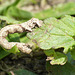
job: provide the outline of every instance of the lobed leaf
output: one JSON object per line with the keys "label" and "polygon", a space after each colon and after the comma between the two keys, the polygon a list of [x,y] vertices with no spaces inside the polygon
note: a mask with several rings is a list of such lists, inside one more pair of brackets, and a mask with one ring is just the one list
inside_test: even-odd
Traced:
{"label": "lobed leaf", "polygon": [[[44,51],[47,56],[51,56],[50,53],[51,55],[51,50],[50,52],[46,52],[50,49],[50,50],[53,49],[64,48],[63,52],[66,54],[68,52],[74,49],[72,48],[74,47],[71,47],[75,45],[75,30],[74,32],[75,28],[75,18],[67,15],[66,16],[59,20],[58,20],[55,18],[49,18],[45,20],[44,19],[44,23],[42,27],[40,28],[33,29],[33,31],[32,32],[27,34],[28,38],[29,38],[39,46],[37,47],[39,47],[44,50],[46,51]],[[67,59],[66,55],[63,54],[58,52],[55,52],[54,57],[53,55],[54,58],[51,62],[51,64],[61,64],[61,65],[66,63]]]}
{"label": "lobed leaf", "polygon": [[59,52],[56,52],[56,56],[55,54],[54,58],[50,63],[53,65],[57,64],[60,65],[58,64],[63,65],[65,64],[67,60],[67,56]]}
{"label": "lobed leaf", "polygon": [[56,51],[52,49],[48,50],[45,50],[44,53],[48,56],[46,60],[52,60],[49,62],[53,65],[57,64],[60,65],[58,64],[63,65],[65,64],[67,60],[67,56],[62,53],[58,52],[54,52]]}
{"label": "lobed leaf", "polygon": [[[33,29],[33,32],[27,34],[28,37],[37,44],[40,48],[45,50],[53,48],[55,49],[63,47],[64,49],[64,53],[67,53],[69,48],[73,46],[71,45],[74,45],[75,43],[74,39],[75,33],[74,29],[75,27],[75,21],[74,23],[75,19],[75,18],[70,16],[65,16],[65,17],[59,20],[58,20],[55,18],[49,18],[44,21],[44,24],[41,28]],[[69,18],[69,22],[68,20]]]}

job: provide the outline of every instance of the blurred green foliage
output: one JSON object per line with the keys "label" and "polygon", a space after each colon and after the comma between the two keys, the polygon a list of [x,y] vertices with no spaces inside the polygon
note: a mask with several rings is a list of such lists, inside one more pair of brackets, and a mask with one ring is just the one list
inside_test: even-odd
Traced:
{"label": "blurred green foliage", "polygon": [[[50,17],[54,17],[59,18],[63,17],[63,16],[68,14],[69,15],[74,15],[75,17],[75,3],[59,4],[59,5],[55,7],[55,6],[45,10],[37,12],[38,13],[34,13],[24,10],[23,10],[20,8],[19,7],[32,3],[35,4],[37,4],[37,1],[35,0],[15,0],[11,1],[7,0],[4,0],[4,2],[1,0],[0,3],[1,1],[0,8],[0,29],[7,25],[14,24],[18,24],[26,21],[32,18],[33,17],[43,20]],[[68,64],[66,63],[61,69],[61,66],[54,66],[54,67],[49,64],[49,61],[48,63],[47,70],[50,71],[50,70],[54,72],[54,75],[59,75],[57,74],[62,75],[75,75],[75,68],[68,63]],[[21,34],[14,33],[16,34],[9,34],[7,38],[9,42],[11,41],[20,42],[29,43],[31,41],[26,35],[27,33],[25,32]],[[54,57],[56,58],[53,60],[52,64],[60,64],[62,65],[67,59],[65,55],[58,52],[54,53],[56,52],[49,50],[49,52],[45,51],[44,51],[47,56],[53,55],[54,54],[55,56],[57,54],[58,55]],[[18,49],[15,45],[10,51],[5,49],[1,47],[0,48],[0,60],[2,59],[11,53],[16,53],[20,51]],[[71,50],[71,54],[74,59],[75,59],[75,51],[73,50],[72,52]],[[13,71],[17,74],[16,75],[18,74],[18,71]],[[63,62],[62,59],[60,58],[64,58]],[[54,21],[50,21],[52,22],[56,23]],[[60,61],[56,59],[61,59]],[[74,70],[71,70],[71,66],[72,68]],[[23,71],[25,74],[26,72],[23,70]],[[47,45],[44,43],[45,44],[44,47]],[[56,70],[58,69],[61,71]],[[28,75],[30,72],[28,74],[28,70],[27,73]],[[47,27],[46,25],[45,29]],[[69,57],[68,54],[67,57]],[[60,73],[63,72],[63,74]],[[33,73],[30,74],[33,75]],[[22,73],[22,70],[20,70],[21,71]]]}

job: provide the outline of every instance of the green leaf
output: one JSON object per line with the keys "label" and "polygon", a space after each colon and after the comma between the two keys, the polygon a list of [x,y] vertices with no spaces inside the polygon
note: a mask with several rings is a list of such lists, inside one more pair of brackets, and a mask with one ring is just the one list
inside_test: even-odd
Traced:
{"label": "green leaf", "polygon": [[32,13],[31,13],[27,11],[25,11],[13,6],[11,6],[8,10],[6,16],[17,19],[17,20],[21,20],[25,19],[23,20],[27,19],[27,20],[31,18],[32,18]]}
{"label": "green leaf", "polygon": [[[51,75],[75,75],[75,67],[69,63],[68,62],[64,65],[63,66],[61,65],[50,65],[49,62],[46,62],[46,67],[47,71],[51,73]],[[50,75],[50,74],[49,73],[49,75]]]}
{"label": "green leaf", "polygon": [[68,52],[66,55],[68,59],[68,62],[72,64],[74,60],[73,59],[71,55],[71,52]]}
{"label": "green leaf", "polygon": [[18,69],[13,71],[15,75],[38,75],[30,71],[23,69]]}
{"label": "green leaf", "polygon": [[19,21],[18,21],[12,18],[4,16],[0,16],[1,21],[2,20],[5,20],[7,24],[17,24],[21,22]]}
{"label": "green leaf", "polygon": [[7,50],[3,48],[4,50],[10,53],[14,53],[15,54],[19,52],[20,52],[16,45],[11,48],[13,49]]}
{"label": "green leaf", "polygon": [[29,0],[33,3],[36,4],[38,2],[35,0]]}
{"label": "green leaf", "polygon": [[59,20],[58,20],[55,18],[49,18],[44,21],[44,24],[41,28],[33,29],[33,32],[27,34],[28,37],[34,42],[42,49],[47,50],[53,48],[53,49],[57,49],[63,47],[64,49],[64,51],[62,52],[67,53],[69,49],[70,48],[71,48],[73,44],[74,46],[75,42],[74,40],[75,38],[74,39],[75,33],[75,18],[70,16],[65,16],[65,17]]}
{"label": "green leaf", "polygon": [[53,65],[57,64],[60,65],[58,64],[63,65],[67,62],[67,56],[59,52],[56,52],[56,56],[55,54],[54,58],[50,63]]}
{"label": "green leaf", "polygon": [[51,49],[52,50],[45,50],[44,52],[48,57],[47,56],[48,60],[52,60],[50,61],[51,65],[59,64],[57,65],[61,64],[59,65],[64,65],[67,61],[67,56],[62,53],[58,52],[55,52],[55,51]]}
{"label": "green leaf", "polygon": [[75,46],[72,46],[71,51],[71,55],[74,60],[75,60]]}
{"label": "green leaf", "polygon": [[10,53],[4,50],[0,47],[0,60],[4,58],[5,57],[10,54]]}
{"label": "green leaf", "polygon": [[35,4],[38,2],[35,0],[19,0],[21,1],[17,4],[18,5],[16,6],[20,8],[26,6],[24,5]]}
{"label": "green leaf", "polygon": [[44,53],[48,56],[55,56],[55,52],[54,49],[49,49],[51,50],[44,50]]}
{"label": "green leaf", "polygon": [[15,1],[16,0],[12,1],[6,1],[1,4],[0,5],[0,14],[4,14],[4,11],[8,9],[8,7],[10,7]]}
{"label": "green leaf", "polygon": [[15,0],[13,4],[11,5],[13,6],[17,6],[17,4],[22,0]]}
{"label": "green leaf", "polygon": [[34,17],[36,18],[43,19],[43,20],[50,17],[54,17],[59,18],[67,14],[68,15],[75,15],[75,3],[74,2],[70,2],[72,3],[60,4],[57,6],[46,10],[40,11],[42,12],[35,13]]}
{"label": "green leaf", "polygon": [[9,34],[8,37],[7,37],[9,42],[20,42],[20,35],[17,33],[13,33],[15,34]]}
{"label": "green leaf", "polygon": [[1,19],[0,17],[0,29],[7,25],[6,21]]}
{"label": "green leaf", "polygon": [[21,38],[20,37],[20,42],[27,43],[31,40],[29,39],[25,36]]}

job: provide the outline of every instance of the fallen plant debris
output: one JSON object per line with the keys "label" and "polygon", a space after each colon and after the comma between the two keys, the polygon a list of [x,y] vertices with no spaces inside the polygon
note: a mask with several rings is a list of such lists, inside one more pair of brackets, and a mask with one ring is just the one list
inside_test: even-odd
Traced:
{"label": "fallen plant debris", "polygon": [[32,31],[32,27],[33,28],[36,26],[41,27],[42,25],[42,21],[35,18],[32,18],[32,19],[28,21],[21,24],[10,25],[6,26],[0,30],[0,44],[3,48],[7,49],[11,49],[12,47],[16,45],[20,51],[22,51],[24,53],[28,53],[29,54],[32,50],[29,48],[28,47],[29,45],[24,43],[14,42],[8,42],[6,39],[7,35],[11,33],[11,34],[14,33],[21,33],[26,31],[31,32]]}

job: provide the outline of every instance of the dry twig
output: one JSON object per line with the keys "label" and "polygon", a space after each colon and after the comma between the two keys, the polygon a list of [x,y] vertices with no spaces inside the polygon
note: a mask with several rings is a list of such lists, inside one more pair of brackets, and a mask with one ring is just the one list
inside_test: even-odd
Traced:
{"label": "dry twig", "polygon": [[28,44],[16,42],[9,42],[4,38],[8,37],[6,36],[11,33],[11,34],[14,33],[21,33],[26,31],[31,32],[32,31],[32,27],[33,28],[36,26],[41,27],[42,23],[42,21],[35,18],[32,18],[32,19],[28,21],[21,24],[10,25],[6,26],[0,30],[0,45],[6,49],[11,49],[15,44],[18,48],[18,49],[24,53],[28,53],[29,54],[32,50],[26,46],[28,46]]}

